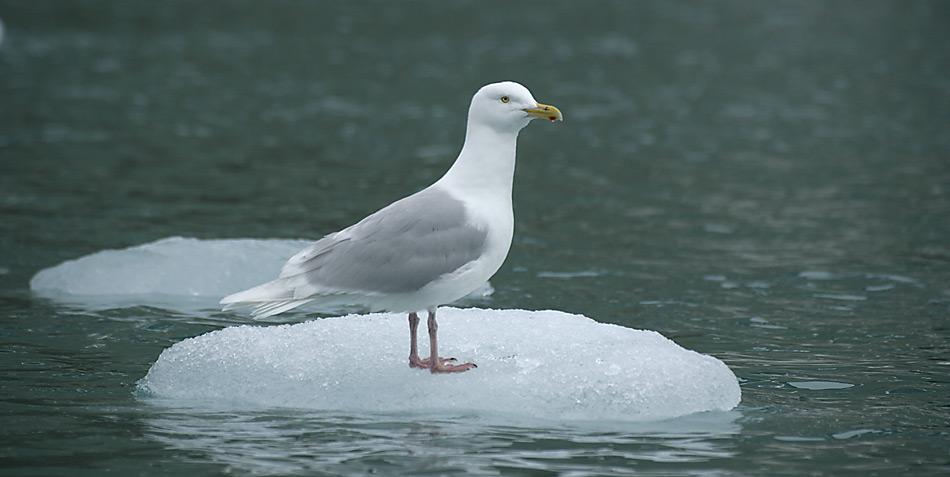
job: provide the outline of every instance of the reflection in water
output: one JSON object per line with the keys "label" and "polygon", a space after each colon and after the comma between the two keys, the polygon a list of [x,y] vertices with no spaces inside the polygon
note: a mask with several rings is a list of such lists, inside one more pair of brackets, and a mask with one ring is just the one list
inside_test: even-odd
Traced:
{"label": "reflection in water", "polygon": [[671,463],[688,464],[732,457],[735,443],[730,439],[741,431],[738,411],[703,413],[666,421],[639,423],[594,422],[564,426],[555,422],[480,415],[417,416],[368,414],[344,415],[291,411],[271,412],[169,408],[156,405],[144,420],[146,434],[165,445],[181,451],[195,461],[219,463],[244,472],[273,475],[320,471],[350,475],[377,472],[384,474],[418,475],[425,472],[460,474],[494,474],[507,468],[532,469],[561,473],[590,471],[592,465],[613,475],[631,475],[649,472],[649,463],[665,463],[664,472],[673,470]]}

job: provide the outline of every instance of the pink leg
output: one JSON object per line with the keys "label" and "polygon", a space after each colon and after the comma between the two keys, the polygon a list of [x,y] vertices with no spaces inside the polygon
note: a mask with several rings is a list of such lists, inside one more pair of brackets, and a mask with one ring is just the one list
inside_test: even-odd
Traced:
{"label": "pink leg", "polygon": [[[419,368],[426,369],[430,368],[430,358],[421,359],[418,353],[417,338],[417,331],[420,320],[416,312],[414,312],[409,314],[408,318],[410,333],[410,345],[409,366],[412,368]],[[440,358],[441,364],[444,364],[448,362],[455,361],[455,358]]]}
{"label": "pink leg", "polygon": [[428,310],[428,319],[427,323],[430,340],[430,353],[429,368],[431,373],[463,372],[478,367],[473,363],[465,363],[458,365],[447,364],[446,360],[438,358],[437,333],[438,325],[436,321],[435,308]]}

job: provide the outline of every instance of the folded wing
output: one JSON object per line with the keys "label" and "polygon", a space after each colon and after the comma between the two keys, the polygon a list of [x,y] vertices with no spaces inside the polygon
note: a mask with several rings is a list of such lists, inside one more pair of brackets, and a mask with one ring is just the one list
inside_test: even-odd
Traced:
{"label": "folded wing", "polygon": [[466,213],[464,204],[440,189],[430,188],[391,204],[348,228],[320,239],[291,258],[284,266],[278,279],[251,289],[229,296],[221,301],[229,307],[252,306],[256,317],[270,316],[314,300],[345,296],[354,298],[415,292],[442,276],[453,272],[482,255],[486,243],[487,231],[471,223]]}

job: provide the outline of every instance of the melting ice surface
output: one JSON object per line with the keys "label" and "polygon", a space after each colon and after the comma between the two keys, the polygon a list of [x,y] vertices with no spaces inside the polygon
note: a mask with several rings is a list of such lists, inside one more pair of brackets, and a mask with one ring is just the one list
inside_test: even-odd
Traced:
{"label": "melting ice surface", "polygon": [[[61,301],[72,302],[94,307],[109,307],[124,304],[170,306],[181,309],[183,305],[217,308],[218,300],[224,296],[276,278],[285,261],[311,242],[306,240],[250,239],[203,240],[191,238],[173,237],[123,249],[101,251],[42,270],[31,279],[30,286],[34,292]],[[470,295],[474,298],[490,295],[492,290],[488,284]]]}
{"label": "melting ice surface", "polygon": [[350,315],[290,325],[230,327],[185,340],[165,349],[138,385],[141,395],[167,404],[171,401],[184,405],[207,404],[216,407],[286,407],[326,411],[403,413],[464,412],[503,414],[562,420],[591,420],[638,421],[664,419],[704,411],[733,409],[740,401],[740,389],[734,373],[718,359],[682,348],[658,333],[598,323],[586,317],[555,311],[496,310],[441,308],[440,345],[444,355],[477,362],[478,369],[454,375],[436,375],[407,367],[408,331],[405,316],[393,314]]}
{"label": "melting ice surface", "polygon": [[301,240],[257,240],[253,239],[203,240],[191,238],[173,237],[119,250],[104,250],[42,270],[33,277],[30,284],[32,291],[76,295],[146,295],[151,294],[217,297],[259,284],[276,277],[281,267],[286,260],[310,242]]}

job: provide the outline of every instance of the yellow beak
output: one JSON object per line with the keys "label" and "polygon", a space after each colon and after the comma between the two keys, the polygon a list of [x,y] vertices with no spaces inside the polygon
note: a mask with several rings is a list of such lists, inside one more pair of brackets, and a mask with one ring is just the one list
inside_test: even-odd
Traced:
{"label": "yellow beak", "polygon": [[563,117],[561,112],[557,107],[549,105],[538,103],[535,108],[527,108],[523,110],[533,118],[541,118],[546,119],[552,122],[557,121],[563,121]]}

